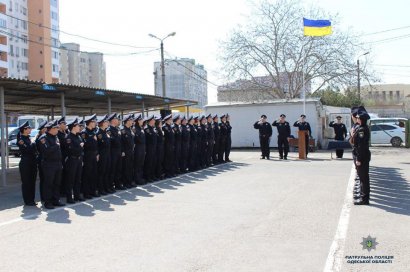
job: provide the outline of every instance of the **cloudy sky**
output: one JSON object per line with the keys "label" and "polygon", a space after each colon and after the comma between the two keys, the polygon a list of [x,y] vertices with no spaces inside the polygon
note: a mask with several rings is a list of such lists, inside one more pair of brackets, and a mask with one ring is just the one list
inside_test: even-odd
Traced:
{"label": "cloudy sky", "polygon": [[[150,94],[154,94],[153,62],[160,60],[159,41],[149,37],[149,32],[161,38],[174,31],[176,35],[165,40],[166,57],[179,58],[186,57],[195,59],[199,63],[204,65],[208,72],[209,103],[216,101],[216,85],[225,83],[220,72],[221,65],[218,61],[218,41],[225,39],[230,30],[241,24],[245,24],[250,8],[250,0],[209,0],[205,1],[181,0],[168,1],[164,0],[143,1],[127,0],[110,1],[106,0],[60,0],[60,29],[65,32],[83,36],[98,40],[131,46],[116,46],[85,39],[72,35],[61,33],[61,42],[80,42],[82,51],[97,51],[106,53],[105,60],[107,64],[107,88]],[[334,14],[338,14],[341,19],[341,25],[335,26],[334,31],[351,29],[364,35],[363,40],[371,45],[371,53],[365,57],[361,57],[361,61],[365,62],[367,57],[373,60],[374,68],[378,73],[383,83],[410,83],[410,55],[407,51],[410,47],[410,18],[407,13],[410,7],[409,1],[403,0],[386,1],[356,0],[335,1],[331,0],[305,0],[304,5],[316,5]],[[358,56],[365,52],[357,52]]]}

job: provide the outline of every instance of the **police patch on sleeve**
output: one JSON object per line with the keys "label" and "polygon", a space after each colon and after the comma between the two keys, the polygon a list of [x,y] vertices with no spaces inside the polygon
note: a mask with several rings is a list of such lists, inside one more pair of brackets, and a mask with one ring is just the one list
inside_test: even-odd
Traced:
{"label": "police patch on sleeve", "polygon": [[102,134],[99,134],[98,137],[98,139],[102,139]]}
{"label": "police patch on sleeve", "polygon": [[359,132],[358,136],[360,137],[358,138],[364,138],[364,132]]}
{"label": "police patch on sleeve", "polygon": [[24,145],[24,141],[23,140],[19,140],[18,144],[20,145]]}
{"label": "police patch on sleeve", "polygon": [[84,133],[81,135],[83,139],[86,139],[86,134]]}
{"label": "police patch on sleeve", "polygon": [[66,139],[66,143],[69,144],[71,143],[71,139],[67,138],[69,139]]}
{"label": "police patch on sleeve", "polygon": [[125,130],[123,128],[121,131],[122,134],[125,134]]}
{"label": "police patch on sleeve", "polygon": [[43,144],[47,143],[46,142],[46,139],[44,138],[43,138],[39,141]]}

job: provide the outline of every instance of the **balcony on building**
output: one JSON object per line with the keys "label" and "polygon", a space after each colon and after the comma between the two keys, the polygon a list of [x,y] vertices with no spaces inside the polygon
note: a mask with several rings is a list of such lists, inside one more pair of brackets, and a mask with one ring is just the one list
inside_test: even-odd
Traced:
{"label": "balcony on building", "polygon": [[0,13],[5,14],[6,14],[7,6],[7,0],[0,0]]}

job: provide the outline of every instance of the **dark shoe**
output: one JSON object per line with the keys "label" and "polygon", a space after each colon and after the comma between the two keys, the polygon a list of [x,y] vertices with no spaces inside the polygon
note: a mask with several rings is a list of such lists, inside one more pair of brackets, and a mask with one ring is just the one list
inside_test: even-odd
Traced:
{"label": "dark shoe", "polygon": [[54,205],[53,205],[50,203],[45,203],[43,206],[44,208],[49,209],[54,209],[55,208]]}
{"label": "dark shoe", "polygon": [[80,197],[76,197],[75,196],[74,201],[81,202],[86,200],[83,198],[83,197],[79,196]]}
{"label": "dark shoe", "polygon": [[91,199],[94,197],[90,196],[92,195],[84,194],[84,198],[87,199]]}
{"label": "dark shoe", "polygon": [[90,194],[92,197],[100,197],[101,196],[98,192],[95,192]]}
{"label": "dark shoe", "polygon": [[75,202],[75,200],[71,198],[68,198],[66,202],[69,204],[74,204]]}
{"label": "dark shoe", "polygon": [[116,186],[115,189],[118,190],[124,190],[128,189],[124,186],[122,185],[118,185],[120,186]]}
{"label": "dark shoe", "polygon": [[354,194],[353,197],[354,201],[355,200],[361,199],[361,196],[357,194]]}
{"label": "dark shoe", "polygon": [[281,157],[283,156],[279,157],[280,160],[281,158],[281,160],[285,158]]}
{"label": "dark shoe", "polygon": [[56,207],[61,207],[65,206],[65,204],[59,201],[52,204]]}
{"label": "dark shoe", "polygon": [[284,160],[287,160],[287,157],[285,155]]}
{"label": "dark shoe", "polygon": [[229,159],[225,159],[225,162],[231,162],[233,161]]}
{"label": "dark shoe", "polygon": [[105,191],[99,191],[99,194],[103,196],[107,195],[109,194]]}
{"label": "dark shoe", "polygon": [[34,202],[31,202],[25,203],[25,206],[37,206],[37,203],[33,201]]}
{"label": "dark shoe", "polygon": [[263,156],[259,159],[265,159],[265,156]]}
{"label": "dark shoe", "polygon": [[354,205],[369,205],[369,201],[367,200],[368,201],[360,199],[356,201],[354,201]]}
{"label": "dark shoe", "polygon": [[265,159],[270,160],[270,157],[269,156]]}

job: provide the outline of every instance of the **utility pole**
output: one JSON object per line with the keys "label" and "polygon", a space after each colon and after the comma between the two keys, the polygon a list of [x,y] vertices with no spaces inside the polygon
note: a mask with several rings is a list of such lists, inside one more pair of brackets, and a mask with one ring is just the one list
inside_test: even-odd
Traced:
{"label": "utility pole", "polygon": [[361,99],[361,92],[360,87],[361,89],[360,80],[360,63],[359,58],[362,56],[368,55],[371,52],[367,52],[363,54],[359,56],[358,55],[357,62],[357,82],[358,96],[360,102]]}

